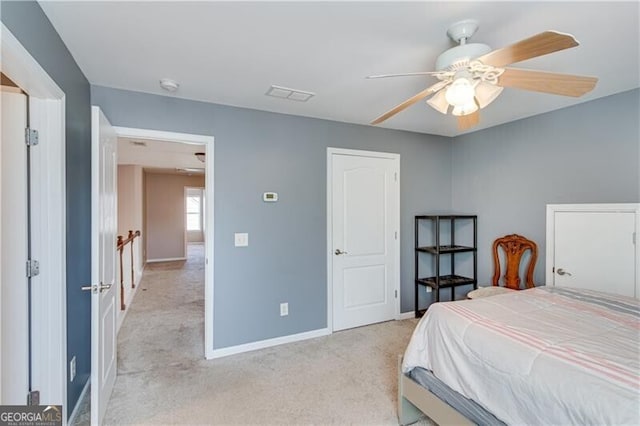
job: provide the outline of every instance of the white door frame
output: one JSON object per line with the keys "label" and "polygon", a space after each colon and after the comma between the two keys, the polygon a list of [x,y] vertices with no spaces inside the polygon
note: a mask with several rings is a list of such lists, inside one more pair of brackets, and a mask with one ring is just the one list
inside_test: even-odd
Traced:
{"label": "white door frame", "polygon": [[635,294],[640,296],[640,236],[638,235],[640,223],[640,203],[602,203],[598,204],[548,204],[546,210],[546,252],[545,279],[546,285],[554,286],[554,274],[553,269],[555,254],[555,212],[578,212],[589,211],[612,212],[631,212],[636,214],[636,240],[635,256],[636,260],[635,273]]}
{"label": "white door frame", "polygon": [[146,140],[153,140],[191,144],[203,145],[205,150],[205,184],[206,204],[205,208],[207,216],[205,220],[207,224],[205,234],[205,305],[204,328],[204,339],[205,359],[212,359],[214,355],[214,329],[213,325],[214,311],[214,163],[214,137],[210,136],[162,131],[114,126],[118,137]]}
{"label": "white door frame", "polygon": [[400,209],[400,154],[393,153],[359,150],[327,147],[327,175],[326,179],[327,185],[327,291],[327,328],[331,334],[333,330],[333,270],[332,266],[333,252],[332,212],[332,178],[333,174],[332,163],[332,157],[334,154],[367,157],[391,159],[397,162],[398,178],[397,204],[398,212],[396,216],[398,222],[390,225],[398,231],[398,237],[395,241],[395,275],[393,279],[393,286],[398,295],[395,302],[395,319],[401,319],[400,308]]}
{"label": "white door frame", "polygon": [[32,377],[34,389],[40,390],[42,403],[63,405],[63,424],[68,416],[67,398],[66,269],[66,231],[65,126],[65,94],[55,82],[21,44],[3,23],[0,34],[0,69],[20,87],[29,94],[30,126],[39,131],[39,145],[32,150],[32,257],[40,262],[40,275],[33,278],[32,307]]}

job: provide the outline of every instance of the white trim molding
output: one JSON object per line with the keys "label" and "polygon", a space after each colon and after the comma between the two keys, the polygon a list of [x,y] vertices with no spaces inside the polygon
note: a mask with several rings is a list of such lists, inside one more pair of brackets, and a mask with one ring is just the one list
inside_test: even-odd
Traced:
{"label": "white trim molding", "polygon": [[296,334],[285,336],[259,341],[228,347],[218,349],[214,349],[210,359],[214,359],[251,351],[262,349],[279,345],[301,341],[324,336],[330,335],[331,331],[327,328],[324,328]]}
{"label": "white trim molding", "polygon": [[68,421],[68,425],[74,425],[76,422],[76,418],[80,410],[81,405],[85,398],[90,398],[90,394],[88,397],[87,394],[89,393],[91,381],[89,377],[79,396],[78,401],[76,405],[70,415]]}
{"label": "white trim molding", "polygon": [[132,303],[139,290],[142,276],[143,270],[135,270],[134,277],[134,281],[135,287],[132,292],[130,292],[128,297],[126,298],[125,303],[126,309],[123,311],[119,310],[117,321],[117,333],[119,333],[121,327],[127,314],[131,310],[128,308]]}
{"label": "white trim molding", "polygon": [[114,126],[114,128],[119,137],[124,137],[133,139],[150,140],[184,143],[189,144],[201,145],[214,144],[214,136],[199,135],[193,134],[172,132],[155,130],[133,128]]}
{"label": "white trim molding", "polygon": [[414,310],[409,312],[399,313],[401,314],[397,315],[396,320],[402,320],[411,319],[415,318],[415,314]]}
{"label": "white trim molding", "polygon": [[333,209],[332,200],[332,155],[348,155],[362,157],[366,157],[390,159],[395,161],[397,168],[397,180],[398,184],[397,197],[394,201],[397,205],[398,211],[396,217],[397,223],[392,225],[397,229],[397,237],[395,240],[395,273],[393,285],[397,295],[395,303],[395,318],[399,318],[400,314],[400,307],[401,293],[400,286],[400,243],[401,239],[400,230],[401,215],[400,208],[401,177],[400,168],[400,154],[395,153],[348,149],[328,147],[327,150],[326,165],[327,215],[327,245],[326,249],[327,275],[327,329],[333,332],[333,277],[332,270],[333,250],[332,213]]}
{"label": "white trim molding", "polygon": [[[214,235],[215,231],[214,212],[214,177],[215,153],[214,144],[215,140],[213,136],[182,133],[145,129],[122,127],[114,127],[118,136],[122,137],[145,140],[153,140],[173,142],[203,145],[205,150],[205,209],[206,213],[205,246],[205,296],[204,341],[205,358],[209,359],[213,358],[214,348],[214,329],[213,325],[214,311]],[[175,259],[164,259],[146,260],[147,263],[176,260],[185,260],[185,258],[177,258]]]}
{"label": "white trim molding", "polygon": [[180,261],[184,261],[188,258],[184,257],[176,257],[174,258],[169,258],[151,259],[147,259],[146,263],[158,263],[163,262]]}
{"label": "white trim molding", "polygon": [[67,381],[66,262],[66,237],[65,126],[65,93],[21,44],[5,25],[1,23],[0,36],[0,70],[29,94],[29,118],[31,127],[39,131],[39,144],[32,152],[32,257],[40,262],[40,274],[32,279],[32,358],[33,388],[41,391],[41,403],[63,405],[63,421],[65,425],[68,412],[67,401]]}

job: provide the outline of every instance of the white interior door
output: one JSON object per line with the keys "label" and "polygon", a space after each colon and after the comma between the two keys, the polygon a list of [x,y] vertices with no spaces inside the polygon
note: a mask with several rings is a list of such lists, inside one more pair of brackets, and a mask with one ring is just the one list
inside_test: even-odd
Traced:
{"label": "white interior door", "polygon": [[331,171],[331,236],[332,246],[330,246],[332,286],[333,330],[340,330],[388,320],[395,318],[397,302],[397,288],[399,281],[398,254],[399,204],[399,185],[397,180],[399,172],[399,156],[393,155],[386,157],[330,153]]}
{"label": "white interior door", "polygon": [[1,310],[1,361],[2,365],[1,386],[1,405],[23,405],[27,403],[28,383],[28,294],[25,267],[27,259],[27,148],[25,144],[25,129],[27,125],[27,96],[10,88],[3,88],[1,95],[1,195],[2,199],[1,222],[2,235],[1,242],[1,283],[0,288],[2,305]]}
{"label": "white interior door", "polygon": [[94,106],[92,110],[92,275],[91,296],[92,300],[91,381],[91,423],[96,425],[102,422],[115,381],[117,368],[116,323],[117,325],[116,284],[117,194],[117,173],[116,152],[117,136],[115,131],[99,108]]}
{"label": "white interior door", "polygon": [[635,290],[636,247],[634,243],[634,232],[636,232],[636,216],[634,212],[617,212],[593,211],[587,212],[555,211],[554,258],[554,285],[575,287],[608,292],[637,298]]}

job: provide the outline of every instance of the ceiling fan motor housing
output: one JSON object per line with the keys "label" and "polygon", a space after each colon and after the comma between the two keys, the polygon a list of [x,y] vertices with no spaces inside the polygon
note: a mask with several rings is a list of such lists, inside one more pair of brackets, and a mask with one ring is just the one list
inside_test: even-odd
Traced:
{"label": "ceiling fan motor housing", "polygon": [[438,56],[435,67],[437,71],[446,70],[454,70],[461,65],[468,66],[468,62],[488,53],[492,50],[488,45],[480,43],[467,43],[469,44],[460,45],[447,50]]}

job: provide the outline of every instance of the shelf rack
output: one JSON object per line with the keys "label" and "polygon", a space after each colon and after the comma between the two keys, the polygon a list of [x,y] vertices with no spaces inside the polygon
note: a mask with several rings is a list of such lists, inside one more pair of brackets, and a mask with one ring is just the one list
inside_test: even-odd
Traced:
{"label": "shelf rack", "polygon": [[[423,286],[431,287],[435,292],[435,301],[440,302],[440,289],[451,288],[451,300],[455,300],[455,287],[465,285],[473,285],[475,290],[477,286],[477,215],[416,215],[415,220],[415,317],[421,317],[426,310],[419,307],[419,289]],[[456,221],[473,221],[473,240],[472,245],[462,245],[456,243],[455,227]],[[455,254],[473,252],[473,277],[458,276],[455,271],[456,261]],[[419,259],[421,254],[427,254],[435,257],[435,276],[421,277],[419,269]],[[433,236],[435,240],[433,245],[420,246],[420,221],[431,221],[433,225]],[[441,225],[443,221],[450,221],[450,244],[440,244],[441,238]],[[449,274],[441,274],[440,260],[442,255],[451,255]]]}

